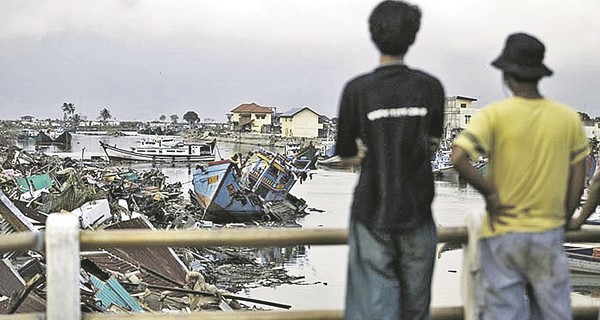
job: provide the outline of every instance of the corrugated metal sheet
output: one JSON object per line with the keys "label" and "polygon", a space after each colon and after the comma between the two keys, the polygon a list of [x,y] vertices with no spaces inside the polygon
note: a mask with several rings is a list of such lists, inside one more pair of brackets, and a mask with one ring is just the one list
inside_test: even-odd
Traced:
{"label": "corrugated metal sheet", "polygon": [[168,286],[174,285],[173,281],[167,280],[146,270],[138,264],[134,264],[136,261],[127,261],[120,256],[104,250],[92,252],[82,252],[82,259],[88,259],[101,269],[105,271],[114,271],[125,274],[139,271],[138,276],[144,283]]}
{"label": "corrugated metal sheet", "polygon": [[130,295],[113,276],[106,283],[95,276],[91,274],[90,279],[92,283],[97,290],[95,296],[104,308],[108,308],[113,304],[130,311],[137,312],[142,312],[143,310],[141,306]]}
{"label": "corrugated metal sheet", "polygon": [[[185,285],[185,279],[188,269],[171,248],[165,247],[159,248],[111,248],[105,250],[112,254],[119,257],[133,265],[141,266],[147,273],[151,273],[160,278],[170,281],[170,285],[177,284],[181,286]],[[148,221],[143,218],[137,218],[128,221],[124,221],[110,226],[106,229],[155,229]]]}

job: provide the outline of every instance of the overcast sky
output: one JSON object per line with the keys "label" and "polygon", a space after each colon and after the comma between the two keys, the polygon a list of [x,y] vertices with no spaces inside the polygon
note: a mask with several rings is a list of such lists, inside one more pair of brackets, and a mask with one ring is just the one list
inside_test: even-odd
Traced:
{"label": "overcast sky", "polygon": [[[242,103],[256,103],[283,112],[296,107],[308,106],[330,117],[336,117],[341,88],[348,79],[373,69],[378,61],[378,53],[369,38],[367,22],[370,11],[380,1],[362,0],[139,0],[0,0],[0,118],[13,119],[23,115],[32,115],[39,118],[62,118],[61,106],[63,102],[74,102],[76,112],[95,120],[104,107],[120,120],[151,120],[176,113],[180,118],[188,110],[196,111],[200,117],[225,121],[225,114]],[[479,106],[504,97],[500,74],[488,64],[500,53],[508,33],[524,31],[539,37],[546,45],[546,64],[556,73],[541,82],[542,92],[594,117],[600,116],[600,0],[413,0],[423,11],[422,27],[406,58],[409,66],[430,72],[442,81],[448,96],[462,95],[477,98]]]}

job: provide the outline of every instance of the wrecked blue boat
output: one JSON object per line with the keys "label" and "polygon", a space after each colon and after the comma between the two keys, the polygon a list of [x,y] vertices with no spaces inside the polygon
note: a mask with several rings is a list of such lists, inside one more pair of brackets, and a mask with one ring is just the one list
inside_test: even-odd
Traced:
{"label": "wrecked blue boat", "polygon": [[303,182],[308,176],[308,170],[297,169],[282,155],[261,149],[251,155],[256,155],[257,160],[249,163],[247,158],[243,164],[229,160],[211,162],[207,165],[198,167],[194,174],[193,181],[194,192],[191,199],[205,211],[203,219],[218,222],[243,222],[255,220],[269,220],[284,221],[304,210],[306,206],[305,201],[292,196],[289,192],[297,181]]}

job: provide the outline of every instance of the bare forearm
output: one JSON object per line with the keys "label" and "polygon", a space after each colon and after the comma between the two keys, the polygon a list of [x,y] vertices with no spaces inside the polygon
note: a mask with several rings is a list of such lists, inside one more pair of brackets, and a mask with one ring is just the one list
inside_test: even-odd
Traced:
{"label": "bare forearm", "polygon": [[569,224],[570,229],[578,229],[589,217],[596,209],[600,200],[600,175],[594,175],[590,184],[588,197],[583,206],[578,216],[575,216]]}

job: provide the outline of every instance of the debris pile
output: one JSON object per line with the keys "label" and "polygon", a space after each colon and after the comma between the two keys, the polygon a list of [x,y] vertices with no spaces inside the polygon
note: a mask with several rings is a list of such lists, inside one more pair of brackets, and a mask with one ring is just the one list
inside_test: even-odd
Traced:
{"label": "debris pile", "polygon": [[[39,232],[45,228],[46,217],[51,214],[73,214],[79,217],[81,230],[119,229],[189,229],[231,227],[202,220],[202,211],[183,196],[181,182],[168,183],[165,175],[158,169],[138,171],[128,167],[111,166],[107,161],[99,160],[85,162],[38,153],[28,153],[16,147],[0,146],[0,235],[15,232]],[[305,284],[302,277],[288,275],[282,264],[282,260],[273,257],[282,255],[282,251],[294,254],[304,250],[304,246],[289,248],[252,249],[246,248],[99,248],[81,253],[81,299],[83,312],[189,312],[203,310],[255,309],[259,305],[289,309],[289,305],[234,295],[238,292],[260,286],[276,286],[282,284]],[[0,263],[0,314],[38,312],[45,311],[45,259],[42,247],[24,252],[5,252]],[[234,227],[263,226],[275,226],[276,222],[235,224]],[[267,254],[264,250],[274,250],[280,252]],[[244,305],[244,301],[251,302],[252,306]]]}

